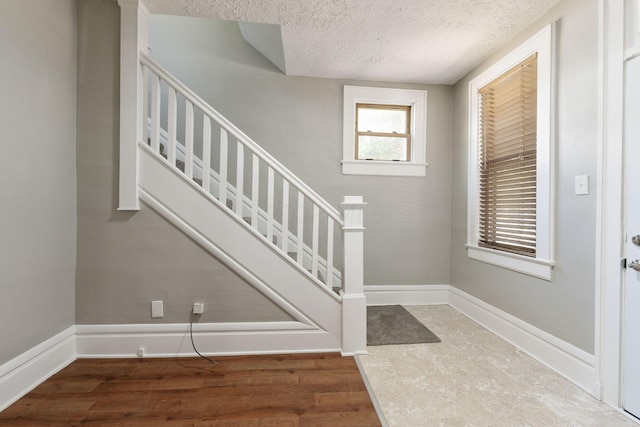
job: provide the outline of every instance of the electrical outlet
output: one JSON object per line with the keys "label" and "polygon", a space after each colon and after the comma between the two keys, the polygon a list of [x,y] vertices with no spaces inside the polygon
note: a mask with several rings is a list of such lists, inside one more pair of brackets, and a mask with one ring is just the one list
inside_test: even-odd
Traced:
{"label": "electrical outlet", "polygon": [[195,302],[193,308],[193,314],[203,314],[204,310],[204,303]]}
{"label": "electrical outlet", "polygon": [[163,316],[163,301],[161,300],[159,301],[152,301],[151,304],[151,317],[154,318],[162,318]]}

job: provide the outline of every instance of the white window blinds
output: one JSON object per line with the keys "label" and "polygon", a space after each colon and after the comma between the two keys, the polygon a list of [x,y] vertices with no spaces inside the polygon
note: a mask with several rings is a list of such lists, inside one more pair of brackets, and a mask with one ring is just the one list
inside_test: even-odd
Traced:
{"label": "white window blinds", "polygon": [[534,257],[536,253],[536,214],[537,78],[537,54],[534,54],[479,90],[479,203],[478,246]]}

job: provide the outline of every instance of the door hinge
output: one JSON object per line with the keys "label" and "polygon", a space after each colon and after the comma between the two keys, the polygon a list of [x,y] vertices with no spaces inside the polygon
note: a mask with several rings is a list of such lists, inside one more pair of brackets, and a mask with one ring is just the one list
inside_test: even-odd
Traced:
{"label": "door hinge", "polygon": [[620,262],[620,264],[621,268],[626,269],[627,267],[627,260],[626,258],[622,258]]}

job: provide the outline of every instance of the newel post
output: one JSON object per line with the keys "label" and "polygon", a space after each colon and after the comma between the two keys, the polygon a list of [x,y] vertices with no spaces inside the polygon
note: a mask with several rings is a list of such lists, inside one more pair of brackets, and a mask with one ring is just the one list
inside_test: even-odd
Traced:
{"label": "newel post", "polygon": [[142,69],[140,63],[140,52],[146,53],[148,49],[149,12],[141,0],[117,0],[121,10],[120,51],[120,118],[119,199],[118,210],[139,210],[138,187],[138,176],[137,141],[142,140],[143,108],[144,90],[143,86]]}
{"label": "newel post", "polygon": [[343,269],[342,274],[343,286],[341,291],[342,301],[342,354],[351,354],[366,353],[366,299],[364,293],[364,258],[363,254],[364,244],[364,231],[363,212],[365,204],[361,196],[344,196],[341,204],[343,212],[344,224],[342,229],[343,241]]}

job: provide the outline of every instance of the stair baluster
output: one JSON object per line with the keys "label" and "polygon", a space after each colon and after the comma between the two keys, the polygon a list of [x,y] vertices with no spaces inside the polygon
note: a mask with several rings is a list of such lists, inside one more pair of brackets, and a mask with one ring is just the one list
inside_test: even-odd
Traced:
{"label": "stair baluster", "polygon": [[[208,116],[204,115],[203,124],[203,135],[202,139],[203,143],[203,148],[202,171],[209,171],[211,168],[211,121]],[[202,186],[204,190],[208,193],[210,193],[210,173],[202,173]],[[221,201],[225,199],[220,198]]]}
{"label": "stair baluster", "polygon": [[236,177],[236,197],[235,202],[236,216],[243,218],[243,209],[244,187],[244,145],[240,142],[238,142],[237,147]]}
{"label": "stair baluster", "polygon": [[193,178],[194,142],[194,108],[192,103],[187,100],[186,103],[185,135],[185,166],[184,173],[190,181]]}
{"label": "stair baluster", "polygon": [[227,182],[228,150],[228,135],[225,129],[221,128],[220,135],[220,150],[219,163],[220,161],[219,170],[219,200],[223,201],[227,199]]}
{"label": "stair baluster", "polygon": [[167,130],[168,134],[167,143],[167,160],[171,165],[175,166],[176,164],[177,119],[177,98],[176,91],[173,87],[169,86],[168,91],[168,119]]}

